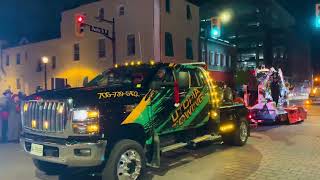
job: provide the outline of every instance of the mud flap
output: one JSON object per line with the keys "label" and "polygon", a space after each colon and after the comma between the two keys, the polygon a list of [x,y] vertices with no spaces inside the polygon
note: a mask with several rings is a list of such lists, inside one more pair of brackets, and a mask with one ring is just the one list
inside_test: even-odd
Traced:
{"label": "mud flap", "polygon": [[151,147],[152,152],[150,153],[152,153],[152,157],[150,163],[147,165],[154,168],[160,168],[161,153],[160,146],[160,139],[157,133],[155,131],[153,134],[152,141],[152,145],[151,143],[152,149]]}

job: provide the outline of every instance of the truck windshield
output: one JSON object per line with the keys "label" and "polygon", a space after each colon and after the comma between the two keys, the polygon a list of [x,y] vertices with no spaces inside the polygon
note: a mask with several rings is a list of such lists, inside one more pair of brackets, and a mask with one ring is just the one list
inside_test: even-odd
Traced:
{"label": "truck windshield", "polygon": [[113,68],[104,72],[96,77],[86,85],[87,87],[94,86],[122,86],[122,85],[138,87],[143,87],[149,84],[156,71],[156,67],[122,67],[118,68]]}

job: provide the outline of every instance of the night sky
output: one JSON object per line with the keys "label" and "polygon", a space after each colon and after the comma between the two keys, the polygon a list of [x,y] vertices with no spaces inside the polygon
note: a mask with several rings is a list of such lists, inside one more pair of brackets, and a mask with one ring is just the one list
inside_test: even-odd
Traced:
{"label": "night sky", "polygon": [[[61,12],[64,10],[73,8],[82,4],[96,1],[98,0],[1,0],[0,9],[0,39],[6,40],[11,44],[19,41],[22,37],[26,37],[32,42],[59,37]],[[310,41],[314,64],[320,64],[320,47],[318,43],[320,39],[320,30],[316,31],[313,27],[313,22],[315,11],[314,3],[318,0],[277,0],[294,15],[297,21],[297,30],[302,38],[306,38]]]}
{"label": "night sky", "polygon": [[4,39],[11,43],[15,43],[21,39],[21,37],[26,37],[31,41],[37,41],[59,37],[61,13],[62,11],[76,7],[79,5],[87,3],[97,1],[95,0],[1,0],[0,7],[0,39]]}

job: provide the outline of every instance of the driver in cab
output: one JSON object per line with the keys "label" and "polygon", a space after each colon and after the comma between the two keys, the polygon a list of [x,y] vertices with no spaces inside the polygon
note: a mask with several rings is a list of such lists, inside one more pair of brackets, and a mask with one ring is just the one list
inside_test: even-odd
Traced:
{"label": "driver in cab", "polygon": [[166,86],[173,86],[173,75],[170,73],[169,73],[167,69],[163,68],[162,68],[158,70],[156,74],[155,78],[152,84],[152,87],[157,89],[162,88],[164,88]]}

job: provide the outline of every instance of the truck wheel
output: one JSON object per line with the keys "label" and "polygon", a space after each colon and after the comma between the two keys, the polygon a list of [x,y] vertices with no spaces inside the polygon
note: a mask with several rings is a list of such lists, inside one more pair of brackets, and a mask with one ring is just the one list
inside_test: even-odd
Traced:
{"label": "truck wheel", "polygon": [[108,159],[102,173],[102,180],[138,180],[143,178],[146,165],[146,160],[143,148],[138,142],[129,139],[125,139],[120,141],[113,146]]}
{"label": "truck wheel", "polygon": [[33,162],[36,168],[41,171],[47,174],[48,175],[56,175],[62,173],[62,170],[65,169],[65,166],[53,163],[43,161],[39,160],[33,159]]}
{"label": "truck wheel", "polygon": [[222,135],[222,139],[224,142],[225,143],[229,145],[240,146],[241,146],[245,145],[249,136],[250,131],[249,129],[249,125],[247,121],[242,119],[239,123],[239,126],[237,126],[235,131],[234,132],[230,134]]}

